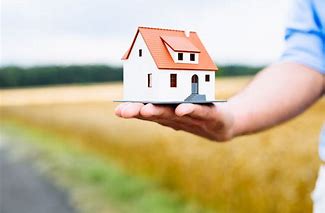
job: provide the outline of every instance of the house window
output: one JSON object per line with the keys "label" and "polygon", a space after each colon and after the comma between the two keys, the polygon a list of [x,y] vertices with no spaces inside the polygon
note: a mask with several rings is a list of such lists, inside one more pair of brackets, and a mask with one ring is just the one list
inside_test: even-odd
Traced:
{"label": "house window", "polygon": [[142,49],[139,49],[139,57],[142,57]]}
{"label": "house window", "polygon": [[190,61],[195,61],[195,54],[191,53],[190,56]]}
{"label": "house window", "polygon": [[170,74],[170,87],[177,87],[177,74]]}
{"label": "house window", "polygon": [[151,73],[147,75],[147,79],[148,77],[147,81],[147,85],[150,89],[152,86],[152,74]]}
{"label": "house window", "polygon": [[210,75],[205,75],[205,80],[206,82],[210,82]]}
{"label": "house window", "polygon": [[178,60],[182,61],[183,59],[183,53],[178,53]]}

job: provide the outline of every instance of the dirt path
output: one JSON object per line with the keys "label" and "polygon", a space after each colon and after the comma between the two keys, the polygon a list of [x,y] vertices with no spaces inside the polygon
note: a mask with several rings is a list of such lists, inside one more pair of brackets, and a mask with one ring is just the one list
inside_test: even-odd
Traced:
{"label": "dirt path", "polygon": [[7,139],[0,135],[0,213],[17,213],[21,212],[28,213],[70,213],[75,212],[69,203],[67,195],[43,177],[32,167],[30,163],[11,159],[5,144],[7,144]]}

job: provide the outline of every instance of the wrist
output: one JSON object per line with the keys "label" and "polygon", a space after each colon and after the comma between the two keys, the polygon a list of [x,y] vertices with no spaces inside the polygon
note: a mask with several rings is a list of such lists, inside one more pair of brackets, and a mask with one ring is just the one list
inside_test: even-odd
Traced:
{"label": "wrist", "polygon": [[232,124],[230,128],[230,133],[232,137],[232,138],[246,134],[245,133],[244,127],[243,123],[244,119],[242,115],[240,114],[241,110],[238,104],[234,103],[236,102],[230,99],[227,103],[224,104],[224,108],[230,115],[232,120]]}

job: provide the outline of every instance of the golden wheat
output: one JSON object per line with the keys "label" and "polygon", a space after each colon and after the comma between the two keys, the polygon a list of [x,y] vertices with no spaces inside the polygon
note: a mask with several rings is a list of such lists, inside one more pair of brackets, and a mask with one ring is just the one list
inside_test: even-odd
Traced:
{"label": "golden wheat", "polygon": [[[238,138],[229,143],[220,144],[211,142],[184,132],[177,132],[159,125],[143,121],[119,119],[112,114],[116,104],[108,101],[119,97],[121,93],[121,85],[96,85],[94,86],[48,88],[42,89],[8,90],[1,92],[2,98],[1,114],[8,118],[14,118],[73,137],[79,137],[83,139],[83,145],[98,152],[104,156],[114,159],[131,173],[149,176],[156,179],[166,188],[177,191],[189,199],[194,199],[223,212],[307,212],[311,210],[310,193],[313,189],[319,163],[317,152],[318,135],[324,118],[325,99],[321,100],[301,116],[285,124],[259,134]],[[245,78],[229,79],[217,80],[217,90],[218,98],[226,98],[240,90],[251,79]],[[60,96],[68,90],[60,102]]]}

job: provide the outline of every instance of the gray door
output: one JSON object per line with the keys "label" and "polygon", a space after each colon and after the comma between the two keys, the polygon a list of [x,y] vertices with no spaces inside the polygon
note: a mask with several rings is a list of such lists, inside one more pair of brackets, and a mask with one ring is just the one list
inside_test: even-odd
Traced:
{"label": "gray door", "polygon": [[192,86],[192,94],[198,94],[199,90],[198,92],[198,76],[197,75],[193,75],[191,80]]}

